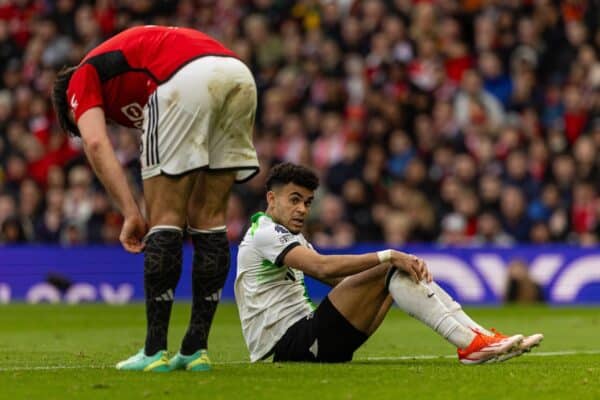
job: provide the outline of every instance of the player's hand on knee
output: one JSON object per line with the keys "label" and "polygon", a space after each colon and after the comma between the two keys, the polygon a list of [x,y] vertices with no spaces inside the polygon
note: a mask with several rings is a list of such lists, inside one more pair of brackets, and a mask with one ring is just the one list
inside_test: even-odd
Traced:
{"label": "player's hand on knee", "polygon": [[423,260],[419,258],[419,262],[422,263],[423,271],[423,278],[427,283],[431,283],[433,281],[433,277],[431,272],[428,268],[424,260]]}
{"label": "player's hand on knee", "polygon": [[126,251],[133,253],[138,253],[142,251],[144,247],[143,239],[148,230],[146,222],[140,214],[131,216],[125,218],[120,235],[119,239]]}
{"label": "player's hand on knee", "polygon": [[393,250],[390,262],[397,268],[409,274],[415,283],[425,280],[429,283],[432,281],[432,277],[431,273],[423,260],[413,255]]}

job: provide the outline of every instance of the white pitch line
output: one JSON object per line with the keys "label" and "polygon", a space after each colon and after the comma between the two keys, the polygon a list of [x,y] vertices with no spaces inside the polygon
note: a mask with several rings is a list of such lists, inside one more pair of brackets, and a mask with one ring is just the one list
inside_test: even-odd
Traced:
{"label": "white pitch line", "polygon": [[[355,360],[362,361],[398,361],[420,359],[428,360],[431,359],[438,359],[440,358],[451,359],[456,357],[456,355],[416,355],[412,356],[393,356],[373,357],[359,358]],[[600,350],[581,351],[573,350],[569,350],[565,351],[545,352],[532,352],[527,354],[526,357],[536,356],[538,357],[559,356],[582,355],[596,355],[600,354]]]}
{"label": "white pitch line", "polygon": [[12,367],[0,367],[0,372],[7,372],[30,371],[43,371],[52,370],[75,369],[103,369],[108,368],[111,366],[103,365],[56,365],[52,366],[41,366],[19,367],[20,366]]}
{"label": "white pitch line", "polygon": [[[75,369],[113,369],[114,365],[55,365],[53,366],[26,366],[0,367],[0,372],[35,371],[43,371]],[[392,356],[372,357],[356,358],[355,361],[399,361],[414,360],[449,359],[455,358],[455,355],[413,355],[409,356]],[[530,357],[534,356],[541,357],[560,356],[583,355],[596,355],[600,354],[600,350],[579,351],[577,350],[567,350],[565,351],[543,352],[533,352],[526,355],[526,357]],[[250,365],[250,362],[246,360],[231,360],[233,361],[213,362],[213,365],[234,365],[245,364]]]}

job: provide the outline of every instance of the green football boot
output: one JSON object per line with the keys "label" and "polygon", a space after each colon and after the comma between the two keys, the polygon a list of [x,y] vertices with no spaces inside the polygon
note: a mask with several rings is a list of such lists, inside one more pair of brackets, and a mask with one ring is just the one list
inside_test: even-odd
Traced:
{"label": "green football boot", "polygon": [[155,353],[154,355],[150,356],[145,355],[144,349],[141,349],[138,353],[127,359],[118,363],[116,366],[117,370],[133,371],[170,372],[170,370],[167,350],[162,350]]}
{"label": "green football boot", "polygon": [[191,355],[183,355],[179,352],[169,361],[169,365],[171,370],[184,369],[188,371],[209,371],[211,368],[211,363],[206,349],[201,349]]}

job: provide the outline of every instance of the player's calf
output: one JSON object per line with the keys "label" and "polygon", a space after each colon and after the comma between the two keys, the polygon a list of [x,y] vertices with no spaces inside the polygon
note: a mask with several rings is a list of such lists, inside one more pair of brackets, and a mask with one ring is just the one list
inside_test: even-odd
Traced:
{"label": "player's calf", "polygon": [[478,333],[460,324],[452,315],[450,311],[438,297],[425,283],[421,282],[417,284],[405,273],[400,271],[395,268],[391,268],[386,279],[386,286],[389,292],[398,306],[410,315],[424,323],[458,348],[467,348],[473,341]]}
{"label": "player's calf", "polygon": [[207,230],[199,230],[188,228],[188,231],[191,235],[194,248],[194,254],[192,272],[192,282],[193,300],[191,317],[189,326],[181,346],[181,355],[192,355],[201,349],[207,349],[207,342],[210,329],[215,312],[220,299],[221,292],[228,274],[230,263],[229,245],[225,226]]}
{"label": "player's calf", "polygon": [[152,228],[146,238],[144,254],[144,282],[146,302],[147,328],[145,347],[145,355],[152,355],[167,348],[167,340],[168,328],[175,291],[181,274],[183,237],[181,228],[171,226],[157,226]]}

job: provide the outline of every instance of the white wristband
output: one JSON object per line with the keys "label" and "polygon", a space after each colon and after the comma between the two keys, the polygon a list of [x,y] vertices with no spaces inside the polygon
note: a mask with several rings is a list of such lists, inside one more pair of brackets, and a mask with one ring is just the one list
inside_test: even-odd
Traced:
{"label": "white wristband", "polygon": [[391,260],[392,250],[390,249],[385,250],[379,251],[376,253],[379,261],[381,263],[387,262]]}

